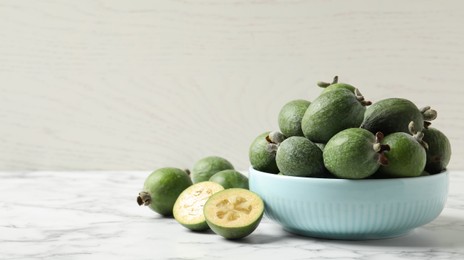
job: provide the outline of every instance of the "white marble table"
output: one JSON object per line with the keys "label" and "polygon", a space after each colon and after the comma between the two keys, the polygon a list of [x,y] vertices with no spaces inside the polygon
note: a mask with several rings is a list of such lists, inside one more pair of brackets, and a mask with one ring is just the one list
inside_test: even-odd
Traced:
{"label": "white marble table", "polygon": [[436,220],[402,237],[392,239],[369,241],[341,241],[317,239],[297,236],[286,232],[268,219],[264,219],[254,233],[240,241],[228,241],[210,232],[204,233],[190,232],[171,218],[163,218],[146,208],[137,206],[135,198],[148,172],[0,172],[0,259],[152,259],[312,259],[367,259],[371,260],[388,259],[464,259],[464,176],[464,172],[455,172],[450,173],[450,190],[446,208]]}

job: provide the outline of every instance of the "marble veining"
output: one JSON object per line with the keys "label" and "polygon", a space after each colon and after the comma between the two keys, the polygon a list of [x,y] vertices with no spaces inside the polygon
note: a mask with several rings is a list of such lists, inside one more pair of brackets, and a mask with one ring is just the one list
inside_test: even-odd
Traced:
{"label": "marble veining", "polygon": [[346,241],[330,240],[302,237],[288,233],[265,217],[259,227],[248,237],[239,241],[228,241],[210,232],[200,233],[192,232],[181,226],[173,218],[164,218],[146,208],[138,206],[135,200],[137,194],[149,172],[134,172],[90,171],[82,172],[0,172],[0,259],[180,259],[184,260],[207,259],[337,259],[375,260],[392,259],[464,259],[464,172],[453,171],[450,175],[450,190],[446,207],[439,217],[432,222],[404,236],[392,239],[363,241]]}

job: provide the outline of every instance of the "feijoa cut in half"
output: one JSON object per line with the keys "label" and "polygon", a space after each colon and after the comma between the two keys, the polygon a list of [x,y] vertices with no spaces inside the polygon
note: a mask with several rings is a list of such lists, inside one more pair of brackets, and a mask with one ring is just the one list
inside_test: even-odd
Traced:
{"label": "feijoa cut in half", "polygon": [[264,211],[264,204],[262,199],[256,194],[246,189],[238,188],[231,188],[219,192],[211,196],[206,203],[204,207],[204,214],[207,223],[213,232],[227,239],[241,239],[251,234],[258,226],[262,218]]}
{"label": "feijoa cut in half", "polygon": [[224,189],[220,184],[213,182],[209,181],[205,181],[194,184],[183,191],[179,196],[176,201],[174,205],[173,212],[174,217],[180,224],[189,229],[195,231],[203,231],[208,229],[208,226],[206,222],[205,217],[203,213],[203,208],[207,200],[214,194]]}
{"label": "feijoa cut in half", "polygon": [[383,134],[379,132],[375,135],[367,130],[360,128],[350,128],[342,131],[333,136],[326,145],[323,154],[324,163],[327,169],[334,175],[340,178],[353,179],[361,179],[366,178],[374,174],[382,163],[384,159],[384,152],[389,150],[388,145],[381,145],[380,142],[383,137]]}
{"label": "feijoa cut in half", "polygon": [[187,172],[177,168],[169,167],[164,167],[156,170],[149,175],[144,182],[143,191],[140,192],[137,198],[137,202],[140,206],[144,205],[149,207],[152,210],[164,216],[171,216],[173,212],[173,207],[179,195],[187,188],[193,184]]}
{"label": "feijoa cut in half", "polygon": [[248,189],[249,187],[248,182],[248,178],[243,174],[235,170],[223,170],[213,175],[209,180],[210,181],[215,182],[219,184],[225,188],[223,189],[236,188],[241,188]]}
{"label": "feijoa cut in half", "polygon": [[301,127],[301,122],[305,112],[310,104],[310,101],[299,99],[297,100],[293,100],[285,104],[281,109],[278,115],[278,123],[280,131],[287,137],[294,136],[304,136]]}
{"label": "feijoa cut in half", "polygon": [[370,102],[364,100],[364,98],[357,90],[355,94],[346,88],[337,88],[331,91],[323,93],[319,96],[310,104],[303,117],[301,125],[305,137],[314,142],[319,143],[325,143],[329,141],[329,139],[337,133],[348,128],[359,127],[362,123],[366,106],[370,104]]}
{"label": "feijoa cut in half", "polygon": [[428,149],[426,150],[427,158],[425,170],[431,174],[439,173],[445,170],[450,160],[451,154],[451,145],[449,140],[445,134],[436,128],[429,127],[423,130],[424,135],[423,139],[428,145]]}
{"label": "feijoa cut in half", "polygon": [[373,133],[380,131],[385,135],[397,132],[402,132],[409,133],[408,125],[410,121],[413,121],[417,131],[422,131],[423,127],[428,124],[437,117],[437,112],[429,107],[428,106],[420,109],[410,100],[402,98],[387,98],[374,103],[366,109],[361,127],[370,131]]}
{"label": "feijoa cut in half", "polygon": [[423,135],[422,132],[415,131],[413,121],[409,125],[409,131],[414,135],[402,132],[398,132],[387,135],[382,141],[382,145],[388,145],[391,149],[385,152],[386,162],[385,164],[380,166],[379,171],[382,175],[393,177],[416,177],[421,175],[425,169],[426,161],[426,150],[427,144],[422,139]]}
{"label": "feijoa cut in half", "polygon": [[193,167],[191,171],[191,176],[193,183],[196,183],[204,181],[208,181],[211,176],[220,171],[228,169],[234,169],[234,167],[227,159],[217,156],[209,156],[201,159],[196,162]]}
{"label": "feijoa cut in half", "polygon": [[277,146],[286,138],[282,133],[275,131],[272,132],[268,131],[257,136],[250,146],[249,149],[249,160],[252,167],[257,170],[265,172],[274,174],[279,172],[275,159],[276,155]]}

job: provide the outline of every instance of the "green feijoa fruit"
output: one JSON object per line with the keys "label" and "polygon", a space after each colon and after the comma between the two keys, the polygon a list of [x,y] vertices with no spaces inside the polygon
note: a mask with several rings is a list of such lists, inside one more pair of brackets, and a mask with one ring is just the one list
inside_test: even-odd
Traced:
{"label": "green feijoa fruit", "polygon": [[251,234],[258,226],[262,218],[264,211],[264,204],[262,199],[256,194],[246,189],[238,188],[231,188],[219,192],[211,196],[207,201],[204,207],[204,215],[208,225],[213,232],[227,239],[241,239]]}
{"label": "green feijoa fruit", "polygon": [[196,183],[204,181],[208,181],[211,176],[220,171],[228,169],[234,169],[233,165],[229,161],[224,158],[217,156],[208,156],[197,161],[194,165],[191,172],[191,177],[194,183]]}
{"label": "green feijoa fruit", "polygon": [[338,76],[335,76],[332,82],[333,83],[319,82],[317,84],[318,86],[325,89],[321,92],[323,93],[331,91],[338,88],[344,88],[351,91],[351,92],[355,93],[355,87],[349,84],[343,83],[338,83]]}
{"label": "green feijoa fruit", "polygon": [[356,95],[347,89],[343,88],[338,88],[322,94],[313,101],[309,106],[302,119],[302,130],[305,137],[316,143],[325,143],[329,141],[329,139],[337,133],[348,128],[359,127],[363,119],[365,110],[366,110],[365,106],[371,104],[367,100],[366,102],[358,90]]}
{"label": "green feijoa fruit", "polygon": [[282,173],[284,175],[307,177],[319,177],[324,175],[324,168],[322,152],[318,146],[306,138],[304,137],[294,136],[286,139],[279,145],[276,155],[276,162],[279,169]]}
{"label": "green feijoa fruit", "polygon": [[180,194],[175,203],[173,209],[173,214],[176,221],[185,227],[191,230],[196,231],[203,231],[209,228],[203,213],[203,208],[207,200],[214,194],[225,189],[219,184],[214,182],[208,181],[203,181],[192,185],[186,189]]}
{"label": "green feijoa fruit", "polygon": [[277,147],[280,142],[286,138],[280,133],[275,131],[273,132],[265,132],[256,137],[252,143],[249,148],[249,158],[251,166],[256,170],[274,174],[279,172],[276,163],[275,159]]}
{"label": "green feijoa fruit", "polygon": [[385,152],[386,162],[385,164],[380,166],[379,171],[386,175],[394,177],[416,177],[421,175],[425,168],[426,162],[426,150],[423,145],[422,136],[423,136],[422,132],[411,131],[413,135],[402,132],[398,132],[387,135],[382,141],[381,144],[390,146],[390,150]]}
{"label": "green feijoa fruit", "polygon": [[422,131],[424,135],[423,139],[428,145],[428,149],[426,150],[427,158],[425,169],[427,171],[431,174],[439,173],[445,170],[450,160],[451,154],[451,145],[449,140],[445,134],[436,128],[429,127]]}
{"label": "green feijoa fruit", "polygon": [[361,127],[370,131],[373,133],[380,131],[386,135],[396,132],[402,132],[409,133],[408,126],[409,122],[413,121],[418,131],[422,131],[424,124],[429,124],[429,121],[433,120],[437,117],[437,112],[429,107],[425,107],[419,110],[416,105],[409,100],[402,98],[387,98],[374,103],[368,107],[364,115],[364,118]]}
{"label": "green feijoa fruit", "polygon": [[301,129],[301,121],[305,112],[310,104],[310,102],[306,100],[299,99],[297,100],[293,100],[285,104],[281,109],[278,116],[278,123],[280,130],[286,137],[295,136],[303,136],[303,133]]}
{"label": "green feijoa fruit", "polygon": [[361,179],[366,178],[374,174],[378,169],[381,163],[383,154],[385,150],[388,150],[388,146],[383,146],[379,143],[383,136],[379,131],[376,136],[367,130],[360,128],[350,128],[342,131],[333,136],[326,145],[323,154],[324,164],[328,171],[337,177],[349,179]]}
{"label": "green feijoa fruit", "polygon": [[209,180],[210,181],[218,183],[226,189],[233,188],[241,188],[248,189],[249,187],[248,183],[248,179],[246,176],[239,172],[235,170],[223,170],[213,175]]}
{"label": "green feijoa fruit", "polygon": [[152,210],[164,216],[171,216],[173,211],[173,206],[180,193],[193,184],[187,172],[177,168],[166,167],[158,169],[151,173],[146,179],[142,190],[137,198],[137,202],[140,206],[143,205],[147,206]]}

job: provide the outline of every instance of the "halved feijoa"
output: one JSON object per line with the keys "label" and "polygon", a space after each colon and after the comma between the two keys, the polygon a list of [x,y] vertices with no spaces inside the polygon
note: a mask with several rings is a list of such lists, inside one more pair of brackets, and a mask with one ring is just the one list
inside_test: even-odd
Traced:
{"label": "halved feijoa", "polygon": [[248,182],[248,178],[243,174],[235,170],[223,170],[213,175],[209,180],[217,183],[224,187],[224,189],[235,188],[241,188],[248,189],[249,187]]}
{"label": "halved feijoa", "polygon": [[248,190],[239,188],[231,188],[219,192],[211,196],[206,203],[203,210],[208,226],[217,234],[227,239],[238,239],[243,238],[251,234],[258,226],[262,218],[264,211],[264,204],[262,199],[256,194]]}
{"label": "halved feijoa", "polygon": [[147,206],[152,210],[164,216],[171,216],[172,214],[174,204],[181,193],[188,187],[192,185],[192,182],[187,172],[177,168],[170,167],[166,167],[155,170],[146,179],[142,190],[137,198],[137,202],[140,206],[143,205]]}
{"label": "halved feijoa", "polygon": [[427,171],[431,174],[439,173],[445,170],[450,160],[451,154],[451,145],[449,140],[446,135],[436,128],[428,127],[427,129],[423,129],[424,136],[423,139],[428,145],[428,149],[426,150],[427,158],[425,169]]}
{"label": "halved feijoa", "polygon": [[208,229],[208,226],[206,222],[205,217],[203,213],[203,208],[205,204],[209,197],[215,193],[224,189],[220,184],[213,182],[205,181],[194,184],[182,192],[177,199],[174,205],[173,212],[174,217],[180,224],[189,229],[196,231],[202,231]]}

